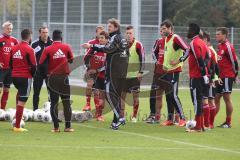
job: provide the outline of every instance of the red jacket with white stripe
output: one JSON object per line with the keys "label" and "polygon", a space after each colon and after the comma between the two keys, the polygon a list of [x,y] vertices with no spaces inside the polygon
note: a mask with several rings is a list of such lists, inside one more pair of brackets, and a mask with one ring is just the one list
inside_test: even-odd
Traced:
{"label": "red jacket with white stripe", "polygon": [[39,65],[43,64],[47,59],[48,65],[48,75],[69,75],[70,73],[69,62],[72,62],[74,58],[73,53],[71,47],[67,44],[63,43],[59,41],[54,41],[52,45],[45,48],[41,56],[39,63]]}
{"label": "red jacket with white stripe", "polygon": [[190,78],[200,78],[206,75],[208,75],[208,71],[206,66],[205,61],[208,57],[208,52],[209,50],[207,46],[203,40],[198,36],[195,36],[192,40],[190,44],[189,59],[188,58],[189,66],[189,74]]}
{"label": "red jacket with white stripe", "polygon": [[17,39],[12,36],[6,35],[7,34],[4,34],[0,35],[0,62],[0,63],[4,64],[2,69],[8,69],[10,68],[9,64],[10,60],[10,55],[11,49],[13,46],[18,44],[18,43]]}
{"label": "red jacket with white stripe", "polygon": [[12,71],[12,77],[19,77],[28,78],[32,78],[36,68],[36,60],[35,56],[34,51],[28,43],[29,42],[23,41],[17,45],[12,47],[11,54],[10,52]]}
{"label": "red jacket with white stripe", "polygon": [[219,74],[220,78],[235,78],[238,71],[238,65],[237,58],[234,47],[233,46],[227,39],[225,42],[219,44],[218,47],[218,58]]}

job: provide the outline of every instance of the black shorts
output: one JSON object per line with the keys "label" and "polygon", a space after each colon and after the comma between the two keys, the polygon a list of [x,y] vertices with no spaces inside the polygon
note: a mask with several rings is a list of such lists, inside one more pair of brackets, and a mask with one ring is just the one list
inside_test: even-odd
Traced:
{"label": "black shorts", "polygon": [[207,99],[209,96],[209,85],[207,85],[204,83],[204,79],[202,78],[191,78],[190,81],[190,88],[191,90],[195,88],[198,89],[195,91],[200,92],[197,94],[203,96],[200,98]]}
{"label": "black shorts", "polygon": [[12,83],[11,69],[3,69],[5,70],[1,69],[0,70],[0,87],[4,87],[3,86],[7,88],[10,88],[10,86]]}
{"label": "black shorts", "polygon": [[216,94],[216,87],[213,87],[212,85],[210,86],[209,87],[209,93],[208,98],[210,98],[214,99]]}
{"label": "black shorts", "polygon": [[235,78],[222,78],[221,81],[222,79],[223,83],[222,85],[217,84],[216,89],[216,93],[220,94],[225,93],[231,93],[232,91],[233,81],[234,83]]}
{"label": "black shorts", "polygon": [[153,85],[154,85],[153,89],[158,90],[158,89],[163,90],[167,92],[171,90],[172,85],[171,84],[167,79],[167,75],[165,74],[154,74],[153,81]]}
{"label": "black shorts", "polygon": [[123,89],[122,87],[123,91],[124,92],[129,92],[127,93],[135,92],[139,92],[140,90],[140,81],[136,78],[128,78],[124,80],[125,82],[123,84]]}
{"label": "black shorts", "polygon": [[32,81],[32,78],[28,78],[16,77],[11,78],[13,79],[13,83],[15,87],[18,91],[19,99],[17,100],[24,102],[26,102],[30,94]]}
{"label": "black shorts", "polygon": [[105,90],[105,79],[104,78],[100,78],[98,76],[94,84],[93,88],[96,89],[101,90]]}

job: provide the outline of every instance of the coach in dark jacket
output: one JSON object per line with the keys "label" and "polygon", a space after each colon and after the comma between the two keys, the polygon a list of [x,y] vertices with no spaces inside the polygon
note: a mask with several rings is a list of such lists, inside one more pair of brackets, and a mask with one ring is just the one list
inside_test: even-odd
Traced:
{"label": "coach in dark jacket", "polygon": [[94,44],[90,44],[86,43],[82,45],[85,48],[91,48],[96,51],[100,52],[104,52],[107,53],[106,64],[106,98],[114,113],[114,118],[111,127],[112,129],[117,130],[119,127],[123,122],[119,120],[121,96],[123,79],[127,78],[126,77],[128,64],[128,57],[129,55],[127,47],[128,45],[126,39],[124,39],[120,31],[120,26],[119,21],[113,18],[108,20],[108,31],[110,36],[110,40],[108,44],[105,46]]}
{"label": "coach in dark jacket", "polygon": [[[43,83],[44,79],[45,80],[45,84],[47,84],[46,76],[47,72],[47,64],[40,65],[42,66],[37,67],[37,71],[34,77],[33,84],[33,91],[34,89],[33,98],[33,110],[34,110],[38,109],[39,101],[39,97],[40,93]],[[48,29],[48,28],[44,26],[39,29],[39,39],[35,40],[32,44],[32,48],[34,49],[36,58],[37,64],[39,64],[39,61],[41,56],[44,49],[52,44],[52,41],[49,36]]]}

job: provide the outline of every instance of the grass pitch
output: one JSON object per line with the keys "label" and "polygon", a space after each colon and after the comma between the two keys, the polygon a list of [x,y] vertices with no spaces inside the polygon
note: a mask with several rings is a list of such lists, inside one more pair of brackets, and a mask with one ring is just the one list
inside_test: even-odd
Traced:
{"label": "grass pitch", "polygon": [[[0,122],[0,160],[66,160],[64,159],[73,160],[77,159],[96,160],[121,160],[125,159],[134,160],[154,160],[158,159],[171,160],[194,160],[198,159],[211,160],[240,160],[240,132],[239,117],[240,113],[239,104],[239,91],[233,91],[233,101],[234,107],[233,124],[233,128],[229,129],[222,129],[218,128],[204,133],[185,133],[185,128],[180,128],[175,126],[169,127],[163,127],[159,125],[152,125],[146,124],[140,120],[149,113],[149,102],[148,98],[141,98],[140,103],[140,117],[138,123],[132,123],[129,121],[117,131],[110,130],[109,126],[112,119],[112,112],[105,115],[106,122],[98,122],[94,120],[83,123],[73,123],[74,133],[51,133],[52,124],[46,124],[39,122],[26,122],[26,128],[30,131],[26,133],[12,133],[10,122]],[[187,117],[189,117],[189,110],[194,110],[190,98],[190,92],[186,89],[182,89],[179,93]],[[72,96],[74,109],[80,109],[85,103],[84,96]],[[217,125],[221,123],[225,120],[225,107],[222,101],[221,111],[217,116],[215,124]],[[8,104],[8,108],[15,108],[15,98],[16,90],[12,88],[10,95],[10,100]],[[47,100],[47,94],[46,89],[42,89],[40,104]],[[32,97],[28,99],[27,107],[31,109]],[[127,111],[129,116],[133,108],[128,107]],[[164,105],[162,113],[166,113],[166,102]],[[62,129],[65,127],[61,124]]]}

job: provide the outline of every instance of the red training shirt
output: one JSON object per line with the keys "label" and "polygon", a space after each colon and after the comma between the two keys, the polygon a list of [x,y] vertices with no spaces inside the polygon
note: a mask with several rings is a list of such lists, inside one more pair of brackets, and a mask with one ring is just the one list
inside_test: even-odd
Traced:
{"label": "red training shirt", "polygon": [[0,43],[4,43],[5,44],[1,47],[0,48],[0,63],[3,63],[3,68],[1,69],[8,69],[11,67],[9,66],[10,58],[11,54],[10,56],[11,49],[13,46],[18,44],[18,43],[17,39],[12,36],[4,34],[0,35]]}
{"label": "red training shirt", "polygon": [[54,41],[51,46],[49,46],[46,48],[44,50],[41,56],[39,63],[40,65],[44,63],[45,60],[48,60],[48,75],[53,75],[51,74],[58,75],[69,75],[70,73],[68,62],[74,59],[73,53],[72,50],[68,44],[63,43],[60,41]]}
{"label": "red training shirt", "polygon": [[32,77],[31,68],[32,66],[36,66],[36,60],[35,56],[34,51],[30,45],[26,41],[22,41],[17,45],[12,47],[11,54],[10,54],[12,70],[12,77],[33,78]]}

